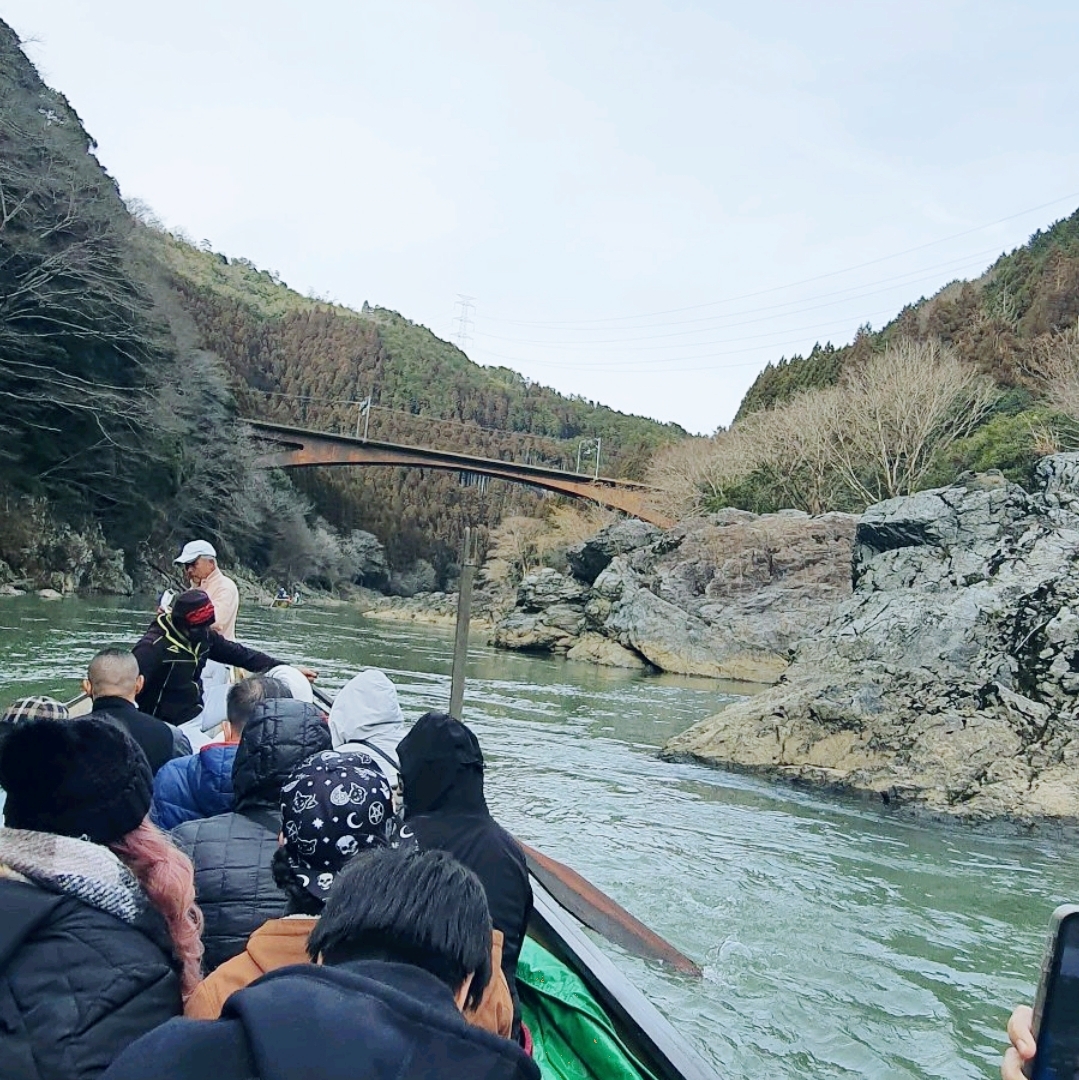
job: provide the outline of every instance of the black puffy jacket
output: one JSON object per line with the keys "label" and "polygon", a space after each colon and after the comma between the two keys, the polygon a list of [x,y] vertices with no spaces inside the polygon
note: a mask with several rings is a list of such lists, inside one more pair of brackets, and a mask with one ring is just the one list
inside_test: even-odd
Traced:
{"label": "black puffy jacket", "polygon": [[182,1011],[179,977],[173,965],[170,941],[162,918],[148,909],[137,924],[129,924],[74,897],[55,893],[26,882],[0,877],[0,1075],[6,1080],[87,1080],[100,1076],[127,1045]]}
{"label": "black puffy jacket", "polygon": [[194,862],[197,899],[204,915],[204,966],[207,973],[243,951],[248,938],[265,920],[283,915],[285,896],[275,885],[270,865],[281,828],[279,800],[280,789],[294,769],[311,755],[331,748],[330,731],[321,713],[313,705],[291,699],[274,699],[261,702],[244,728],[233,765],[235,811],[181,824],[170,835]]}

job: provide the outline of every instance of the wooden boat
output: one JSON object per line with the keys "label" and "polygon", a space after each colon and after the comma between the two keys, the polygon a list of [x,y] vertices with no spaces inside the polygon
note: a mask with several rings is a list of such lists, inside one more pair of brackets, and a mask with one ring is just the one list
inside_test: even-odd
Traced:
{"label": "wooden boat", "polygon": [[[523,1016],[533,1035],[535,1056],[546,1080],[716,1080],[716,1074],[691,1045],[626,978],[558,902],[533,875],[534,910],[518,969],[518,984]],[[571,976],[569,980],[547,961],[549,956]]]}

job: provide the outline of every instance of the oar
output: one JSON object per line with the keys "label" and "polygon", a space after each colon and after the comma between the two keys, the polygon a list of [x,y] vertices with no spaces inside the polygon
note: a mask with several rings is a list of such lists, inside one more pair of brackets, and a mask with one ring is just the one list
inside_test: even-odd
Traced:
{"label": "oar", "polygon": [[[627,951],[644,958],[666,962],[681,972],[699,977],[703,973],[697,964],[638,920],[615,901],[569,867],[517,840],[525,855],[530,872],[559,903],[585,925]],[[313,687],[315,698],[328,709],[334,700],[320,688]]]}
{"label": "oar", "polygon": [[636,955],[665,962],[684,973],[698,977],[702,976],[702,970],[695,962],[654,932],[574,870],[518,840],[525,855],[530,872],[557,901],[581,922],[610,941]]}

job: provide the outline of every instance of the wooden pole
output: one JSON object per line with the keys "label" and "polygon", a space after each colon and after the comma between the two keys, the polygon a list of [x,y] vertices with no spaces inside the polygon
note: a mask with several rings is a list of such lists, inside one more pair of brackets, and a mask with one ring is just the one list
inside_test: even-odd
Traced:
{"label": "wooden pole", "polygon": [[449,707],[449,714],[458,720],[462,719],[463,698],[468,647],[468,641],[472,588],[476,565],[476,557],[473,545],[471,528],[466,527],[463,545],[463,550],[459,581],[459,593]]}

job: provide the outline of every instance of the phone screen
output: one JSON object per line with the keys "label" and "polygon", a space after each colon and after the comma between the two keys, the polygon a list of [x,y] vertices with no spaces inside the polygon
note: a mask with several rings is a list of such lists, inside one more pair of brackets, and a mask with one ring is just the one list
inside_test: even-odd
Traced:
{"label": "phone screen", "polygon": [[1079,912],[1065,917],[1058,932],[1037,1038],[1037,1050],[1031,1080],[1079,1080]]}

